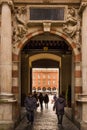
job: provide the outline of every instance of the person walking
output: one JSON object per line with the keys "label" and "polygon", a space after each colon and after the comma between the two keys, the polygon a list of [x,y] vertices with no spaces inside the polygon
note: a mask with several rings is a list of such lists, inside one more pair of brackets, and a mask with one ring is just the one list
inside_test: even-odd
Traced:
{"label": "person walking", "polygon": [[37,102],[38,102],[38,96],[36,90],[35,92],[34,90],[33,97],[35,97]]}
{"label": "person walking", "polygon": [[44,98],[45,108],[48,108],[49,98],[48,94],[46,93],[44,96]]}
{"label": "person walking", "polygon": [[33,96],[34,97],[35,97],[37,102],[36,105],[36,110],[39,106],[38,96],[36,91],[34,91]]}
{"label": "person walking", "polygon": [[56,94],[54,94],[52,99],[51,102],[53,105],[57,99],[57,98]]}
{"label": "person walking", "polygon": [[42,111],[43,109],[43,104],[44,98],[42,93],[40,93],[38,97],[41,109]]}
{"label": "person walking", "polygon": [[27,97],[25,99],[24,103],[27,113],[27,117],[28,123],[32,125],[34,121],[34,111],[36,108],[36,97],[35,99],[31,93],[29,93]]}
{"label": "person walking", "polygon": [[53,97],[53,101],[54,103],[57,99],[57,97],[55,93]]}
{"label": "person walking", "polygon": [[53,110],[57,109],[56,110],[57,117],[58,121],[58,124],[62,125],[63,118],[64,112],[64,107],[66,106],[66,102],[64,96],[63,98],[63,94],[62,96],[60,93],[59,98],[57,98],[57,99],[54,103]]}

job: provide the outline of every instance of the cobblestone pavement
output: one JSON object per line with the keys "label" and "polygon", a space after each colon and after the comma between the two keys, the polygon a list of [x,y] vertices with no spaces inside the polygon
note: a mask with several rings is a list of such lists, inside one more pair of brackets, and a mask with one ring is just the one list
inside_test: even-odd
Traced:
{"label": "cobblestone pavement", "polygon": [[63,126],[59,126],[57,123],[57,118],[55,113],[56,112],[52,110],[52,103],[47,110],[46,108],[45,110],[45,105],[43,111],[42,110],[41,112],[39,107],[35,113],[35,120],[33,125],[31,125],[27,124],[27,121],[26,116],[24,117],[22,121],[21,121],[19,125],[15,130],[80,130],[65,116],[64,115],[63,122]]}

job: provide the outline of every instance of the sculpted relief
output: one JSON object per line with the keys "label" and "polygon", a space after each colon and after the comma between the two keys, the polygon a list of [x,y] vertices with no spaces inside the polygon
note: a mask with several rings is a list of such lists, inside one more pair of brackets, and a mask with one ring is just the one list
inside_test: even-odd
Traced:
{"label": "sculpted relief", "polygon": [[69,9],[69,10],[65,23],[63,25],[63,31],[70,37],[71,37],[76,44],[79,49],[80,47],[80,20],[77,16],[76,11],[74,8],[73,8]]}
{"label": "sculpted relief", "polygon": [[24,16],[26,15],[26,8],[24,7],[20,7],[18,8],[19,7],[15,8],[14,12],[15,10],[14,14],[15,13],[14,21],[16,22],[14,22],[13,35],[13,39],[14,43],[21,40],[21,38],[23,38],[27,31],[26,19],[25,21],[24,17],[25,18]]}
{"label": "sculpted relief", "polygon": [[[61,31],[67,35],[69,36],[67,37],[70,37],[73,41],[74,42],[76,43],[77,48],[80,48],[81,44],[80,46],[80,34],[81,34],[80,30],[81,32],[80,27],[80,21],[81,23],[77,10],[74,8],[70,8],[68,11],[68,13],[65,21],[62,25]],[[22,7],[14,7],[14,13],[13,28],[13,43],[14,45],[12,46],[15,46],[15,42],[16,43],[22,39],[28,31],[29,28],[28,23],[29,25],[29,21],[25,20],[27,19],[27,10],[26,6]],[[43,22],[42,23],[43,25]]]}

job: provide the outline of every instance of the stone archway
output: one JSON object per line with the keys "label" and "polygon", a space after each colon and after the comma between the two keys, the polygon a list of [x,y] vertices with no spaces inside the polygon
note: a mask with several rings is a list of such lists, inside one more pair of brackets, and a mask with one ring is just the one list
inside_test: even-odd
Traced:
{"label": "stone archway", "polygon": [[[32,63],[38,60],[45,60],[43,59],[47,60],[46,59],[54,61],[56,61],[59,66],[59,68],[58,66],[59,70],[61,70],[61,57],[57,55],[49,53],[45,53],[47,52],[44,53],[36,54],[32,56],[30,56],[28,61],[29,61],[29,72],[30,72],[30,70],[31,70],[33,66],[32,67]],[[28,83],[29,85],[27,86],[32,86],[29,84],[31,82],[30,80],[29,83]],[[30,74],[30,73],[29,73],[29,77],[31,77]],[[60,71],[60,72],[61,72],[62,71]],[[61,75],[61,74],[60,73],[60,75]],[[61,86],[61,85],[60,84],[60,86]]]}
{"label": "stone archway", "polygon": [[61,57],[53,54],[47,53],[42,54],[44,53],[40,54],[42,53],[38,54],[37,54],[33,56],[30,56],[29,61],[29,66],[31,67],[32,66],[32,62],[39,59],[51,59],[56,61],[59,62],[60,68],[61,66]]}
{"label": "stone archway", "polygon": [[[16,96],[17,94],[17,98],[20,94],[20,91],[19,93],[20,87],[19,88],[20,84],[19,86],[20,76],[20,72],[19,74],[20,67],[19,69],[20,61],[20,54],[21,50],[28,40],[37,35],[45,33],[41,30],[36,30],[38,31],[27,34],[20,42],[18,42],[13,50],[13,71],[12,69],[13,77],[13,84],[12,88],[13,94],[14,92]],[[74,75],[73,74],[74,78],[74,86],[75,98],[74,100],[76,100],[76,95],[82,92],[81,79],[81,65],[80,67],[81,63],[81,54],[77,48],[76,45],[72,40],[73,39],[71,39],[62,33],[57,31],[58,30],[51,30],[50,33],[60,36],[62,38],[71,46],[73,53],[74,61],[73,59],[74,63],[73,69],[74,73],[73,71]],[[75,103],[73,100],[73,107],[75,104]],[[75,108],[76,112],[77,110],[77,108]],[[77,112],[75,113],[79,114]],[[76,117],[78,116],[76,115],[75,115]]]}

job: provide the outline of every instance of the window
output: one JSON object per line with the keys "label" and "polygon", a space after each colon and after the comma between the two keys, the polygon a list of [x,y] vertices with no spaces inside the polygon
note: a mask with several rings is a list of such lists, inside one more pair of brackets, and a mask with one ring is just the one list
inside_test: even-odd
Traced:
{"label": "window", "polygon": [[37,85],[36,84],[36,81],[34,79],[33,81],[33,86]]}
{"label": "window", "polygon": [[40,80],[38,80],[38,86],[40,86]]}
{"label": "window", "polygon": [[51,88],[49,87],[48,86],[47,90],[51,91]]}
{"label": "window", "polygon": [[50,85],[50,81],[48,81],[48,85]]}
{"label": "window", "polygon": [[48,79],[50,79],[50,75],[48,75]]}
{"label": "window", "polygon": [[35,73],[33,73],[33,79],[37,78],[36,77]]}
{"label": "window", "polygon": [[46,91],[46,88],[44,87],[41,89],[44,91]]}
{"label": "window", "polygon": [[56,90],[56,87],[53,87],[52,89],[53,91]]}
{"label": "window", "polygon": [[38,90],[41,90],[40,86],[39,88],[38,86]]}
{"label": "window", "polygon": [[50,8],[37,8],[31,7],[30,10],[30,20],[64,20],[64,10],[65,8],[64,7]]}
{"label": "window", "polygon": [[43,86],[46,85],[46,80],[43,80]]}
{"label": "window", "polygon": [[53,80],[53,84],[56,84],[56,82],[57,81]]}
{"label": "window", "polygon": [[38,74],[38,79],[40,79],[40,74]]}

